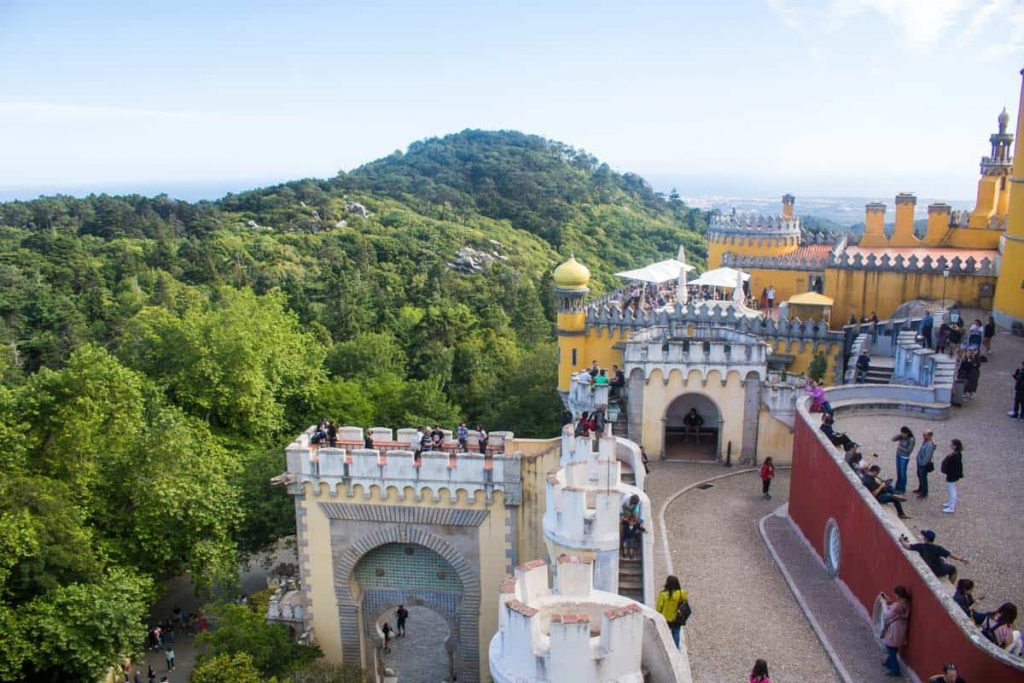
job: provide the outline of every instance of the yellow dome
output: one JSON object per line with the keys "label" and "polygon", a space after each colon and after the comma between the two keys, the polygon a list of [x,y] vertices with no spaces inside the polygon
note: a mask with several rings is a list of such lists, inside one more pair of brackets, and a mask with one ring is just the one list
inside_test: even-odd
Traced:
{"label": "yellow dome", "polygon": [[591,274],[588,268],[576,260],[573,256],[567,261],[556,268],[553,273],[552,278],[554,285],[563,289],[573,289],[582,288],[586,286],[590,280]]}

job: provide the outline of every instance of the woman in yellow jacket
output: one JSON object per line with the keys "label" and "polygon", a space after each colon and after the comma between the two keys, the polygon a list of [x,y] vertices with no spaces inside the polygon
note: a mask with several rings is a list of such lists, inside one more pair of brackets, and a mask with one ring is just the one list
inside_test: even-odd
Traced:
{"label": "woman in yellow jacket", "polygon": [[679,604],[687,601],[687,592],[681,589],[679,579],[673,575],[668,575],[663,590],[658,594],[656,602],[656,609],[666,620],[670,628],[674,642],[678,649],[680,642],[681,624],[675,624]]}

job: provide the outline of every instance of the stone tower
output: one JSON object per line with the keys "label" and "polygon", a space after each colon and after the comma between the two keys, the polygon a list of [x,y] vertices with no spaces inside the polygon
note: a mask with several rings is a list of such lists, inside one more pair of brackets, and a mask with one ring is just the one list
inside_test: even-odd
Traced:
{"label": "stone tower", "polygon": [[585,307],[589,281],[591,276],[589,269],[571,256],[570,259],[556,268],[553,273],[552,278],[557,305],[557,330],[559,354],[559,391],[565,393],[570,389],[570,376],[573,371],[585,365],[588,361],[581,357],[583,350],[583,336],[585,328]]}
{"label": "stone tower", "polygon": [[1009,200],[1009,211],[1007,229],[1000,242],[1000,266],[993,306],[993,315],[1000,325],[1009,326],[1014,322],[1024,323],[1024,156],[1020,151],[1021,137],[1024,133],[1024,86],[1022,87],[1018,111],[1016,143],[1012,175],[1010,181],[1012,190]]}

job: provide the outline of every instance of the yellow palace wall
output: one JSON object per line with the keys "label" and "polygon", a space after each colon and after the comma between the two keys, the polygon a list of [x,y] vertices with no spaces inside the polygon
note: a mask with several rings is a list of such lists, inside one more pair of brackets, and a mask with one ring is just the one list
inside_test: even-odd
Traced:
{"label": "yellow palace wall", "polygon": [[740,256],[781,256],[795,251],[799,247],[798,238],[763,239],[760,244],[756,239],[737,238],[733,242],[713,236],[708,239],[708,269],[714,269],[720,267],[723,254],[727,252]]}
{"label": "yellow palace wall", "polygon": [[771,346],[775,354],[792,356],[796,359],[786,367],[786,372],[794,374],[805,374],[817,353],[824,353],[827,361],[827,368],[825,378],[826,384],[832,384],[833,371],[836,363],[835,356],[840,350],[838,344],[831,344],[821,343],[817,347],[810,341],[804,343],[794,340],[791,345],[786,339],[765,339]]}
{"label": "yellow palace wall", "polygon": [[852,313],[858,319],[874,310],[880,319],[888,319],[900,304],[908,300],[917,298],[938,299],[943,296],[943,280],[945,280],[945,296],[969,307],[990,308],[992,303],[992,295],[982,296],[982,285],[988,285],[990,293],[995,284],[995,277],[965,276],[952,276],[945,278],[939,273],[920,274],[912,273],[843,269],[828,269],[825,278],[825,295],[834,299],[832,319],[837,327],[847,323]]}
{"label": "yellow palace wall", "polygon": [[[613,364],[622,366],[622,350],[613,347],[628,340],[630,335],[630,329],[613,330],[609,333],[606,329],[598,330],[592,327],[584,334],[576,336],[559,336],[559,390],[568,392],[571,374],[580,370],[589,368],[593,360],[597,360],[600,367],[610,371]],[[577,363],[572,365],[572,352],[575,348],[577,352]],[[580,330],[584,329],[581,323]]]}
{"label": "yellow palace wall", "polygon": [[772,457],[775,465],[792,463],[793,438],[793,430],[786,424],[772,417],[768,408],[762,403],[760,407],[758,431],[757,456],[758,462],[763,462],[766,457]]}
{"label": "yellow palace wall", "polygon": [[749,290],[752,297],[759,300],[762,292],[770,285],[774,286],[776,290],[775,306],[793,296],[810,291],[808,280],[814,273],[806,271],[753,268],[748,270],[751,276]]}
{"label": "yellow palace wall", "polygon": [[[494,598],[500,582],[506,575],[506,552],[508,545],[505,541],[507,517],[514,508],[506,508],[502,491],[495,491],[491,503],[487,504],[482,494],[477,495],[475,501],[470,501],[462,490],[453,504],[449,490],[441,490],[439,503],[434,503],[431,495],[426,495],[417,503],[412,487],[407,487],[405,499],[401,501],[396,487],[388,487],[383,494],[376,485],[369,488],[369,498],[364,498],[362,486],[353,486],[353,497],[332,496],[324,483],[317,492],[310,483],[305,483],[305,495],[299,498],[304,509],[307,528],[309,567],[309,604],[314,605],[312,618],[318,644],[328,660],[342,662],[342,650],[337,601],[334,589],[334,567],[329,519],[320,508],[319,502],[338,502],[349,499],[356,500],[361,504],[396,505],[407,507],[454,507],[471,510],[488,509],[490,513],[478,528],[481,597],[479,624],[479,655],[481,672],[488,672],[488,648],[490,639],[497,630],[497,602]],[[370,662],[361,662],[363,668],[370,668]],[[364,632],[364,625],[360,623],[360,633]]]}

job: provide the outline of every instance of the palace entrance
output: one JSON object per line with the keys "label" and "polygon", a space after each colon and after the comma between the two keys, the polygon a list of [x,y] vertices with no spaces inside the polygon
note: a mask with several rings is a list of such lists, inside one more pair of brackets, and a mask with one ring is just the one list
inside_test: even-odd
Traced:
{"label": "palace entrance", "polygon": [[[722,423],[722,415],[714,401],[704,395],[695,393],[686,393],[677,397],[668,406],[664,420],[664,454],[666,459],[697,460],[713,461],[717,459],[720,451],[719,446]],[[694,408],[704,423],[699,427],[687,426],[684,419]]]}
{"label": "palace entrance", "polygon": [[[374,663],[373,668],[380,670],[382,665],[392,669],[401,681],[432,683],[451,681],[458,671],[460,624],[459,612],[463,598],[463,585],[457,572],[447,560],[430,548],[412,543],[389,543],[377,547],[363,555],[355,566],[352,576],[360,610],[363,616],[364,644],[368,651],[366,661]],[[382,651],[383,624],[388,623],[393,630],[397,628],[396,611],[401,604],[409,613],[404,637],[392,637],[389,653]]]}

